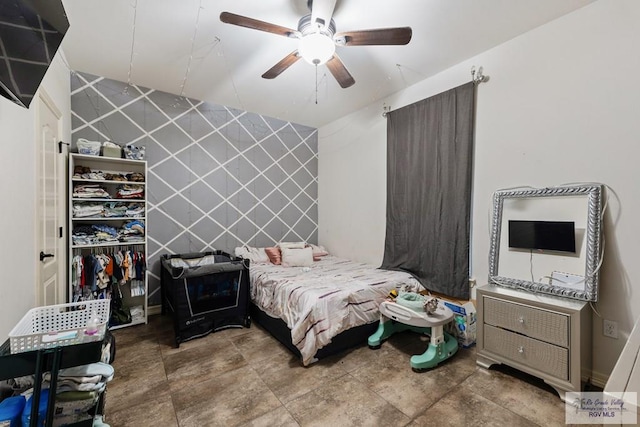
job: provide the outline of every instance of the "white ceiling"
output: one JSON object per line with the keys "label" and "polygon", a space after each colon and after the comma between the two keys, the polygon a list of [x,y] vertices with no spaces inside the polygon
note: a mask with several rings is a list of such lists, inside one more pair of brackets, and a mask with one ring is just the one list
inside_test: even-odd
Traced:
{"label": "white ceiling", "polygon": [[295,29],[300,17],[308,12],[305,0],[62,0],[71,26],[63,42],[63,49],[71,69],[278,118],[288,121],[319,127],[376,101],[593,1],[587,0],[338,0],[334,16],[338,31],[405,26],[413,27],[413,38],[407,46],[368,46],[338,47],[337,52],[357,83],[351,87],[342,90],[325,66],[318,67],[317,94],[315,67],[300,60],[273,80],[262,79],[260,75],[298,47],[296,40],[264,32],[221,23],[218,16],[225,11]]}

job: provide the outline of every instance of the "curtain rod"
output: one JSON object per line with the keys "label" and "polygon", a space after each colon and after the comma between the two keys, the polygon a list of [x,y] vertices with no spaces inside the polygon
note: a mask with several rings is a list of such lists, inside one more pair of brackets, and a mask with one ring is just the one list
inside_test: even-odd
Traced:
{"label": "curtain rod", "polygon": [[[483,67],[481,66],[476,69],[476,67],[472,65],[471,71],[472,79],[473,83],[477,85],[477,84],[489,81],[489,76],[483,75]],[[389,112],[391,112],[391,107],[383,102],[383,108],[382,117],[386,117]]]}

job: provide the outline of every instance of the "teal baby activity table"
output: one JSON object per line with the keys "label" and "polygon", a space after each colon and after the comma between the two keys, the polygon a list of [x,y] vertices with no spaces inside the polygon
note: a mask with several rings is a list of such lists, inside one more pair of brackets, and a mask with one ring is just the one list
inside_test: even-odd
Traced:
{"label": "teal baby activity table", "polygon": [[368,344],[371,349],[378,349],[384,340],[397,332],[409,330],[423,334],[430,335],[430,341],[427,349],[423,354],[413,355],[410,359],[411,368],[415,371],[420,371],[432,368],[455,354],[459,348],[456,338],[443,331],[443,326],[452,320],[453,312],[440,301],[434,314],[427,314],[422,307],[422,303],[425,297],[415,293],[402,293],[393,301],[383,301],[380,306],[380,323],[377,331],[368,338]]}

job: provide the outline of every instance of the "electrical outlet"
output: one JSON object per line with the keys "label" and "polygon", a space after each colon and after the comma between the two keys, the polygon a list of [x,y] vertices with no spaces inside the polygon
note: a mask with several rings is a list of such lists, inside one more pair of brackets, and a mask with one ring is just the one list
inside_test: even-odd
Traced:
{"label": "electrical outlet", "polygon": [[617,339],[618,337],[618,327],[617,322],[605,319],[603,322],[603,335],[612,338]]}

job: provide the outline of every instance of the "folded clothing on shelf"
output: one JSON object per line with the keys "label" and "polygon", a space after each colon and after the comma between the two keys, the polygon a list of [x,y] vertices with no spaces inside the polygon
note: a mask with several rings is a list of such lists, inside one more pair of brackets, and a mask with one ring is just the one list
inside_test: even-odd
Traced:
{"label": "folded clothing on shelf", "polygon": [[83,218],[98,217],[102,217],[104,208],[102,204],[98,203],[87,203],[79,202],[74,204],[72,208],[72,212],[73,218]]}
{"label": "folded clothing on shelf", "polygon": [[135,219],[137,220],[131,220],[123,224],[119,229],[105,224],[85,224],[74,227],[72,231],[72,240],[74,245],[97,245],[105,243],[122,242],[140,242],[144,241],[145,229],[144,221]]}
{"label": "folded clothing on shelf", "polygon": [[107,199],[111,198],[110,194],[108,193],[106,189],[98,184],[84,184],[80,185],[75,185],[73,191],[72,197],[77,198],[102,198]]}
{"label": "folded clothing on shelf", "polygon": [[115,197],[125,199],[140,198],[138,199],[144,198],[144,186],[137,184],[124,184],[118,186]]}

